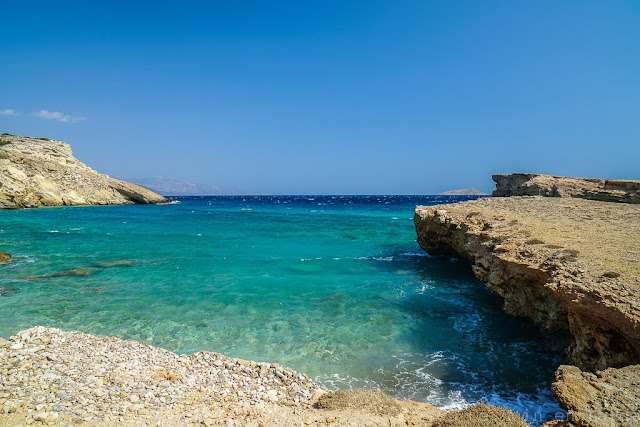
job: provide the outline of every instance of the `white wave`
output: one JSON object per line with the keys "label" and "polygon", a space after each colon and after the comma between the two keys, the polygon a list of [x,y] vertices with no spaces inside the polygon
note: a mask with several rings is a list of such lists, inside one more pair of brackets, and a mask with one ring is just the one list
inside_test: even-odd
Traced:
{"label": "white wave", "polygon": [[429,254],[425,252],[406,252],[399,255],[403,256],[420,257],[429,257]]}
{"label": "white wave", "polygon": [[4,266],[4,268],[9,269],[20,267],[26,264],[32,264],[38,261],[38,259],[37,258],[26,255],[13,255],[12,260],[12,262]]}

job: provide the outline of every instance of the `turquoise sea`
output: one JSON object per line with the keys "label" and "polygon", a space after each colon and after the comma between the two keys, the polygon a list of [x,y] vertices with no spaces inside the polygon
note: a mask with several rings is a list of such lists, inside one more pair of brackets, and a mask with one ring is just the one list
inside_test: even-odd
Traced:
{"label": "turquoise sea", "polygon": [[[0,286],[19,290],[0,292],[0,336],[6,337],[36,324],[142,341],[180,353],[210,350],[245,359],[276,362],[306,373],[327,388],[377,387],[397,397],[427,402],[443,408],[454,408],[483,399],[527,414],[529,420],[552,417],[560,410],[548,389],[559,360],[545,351],[541,338],[517,319],[501,314],[493,296],[461,260],[429,256],[418,247],[412,219],[414,206],[465,200],[469,197],[435,196],[253,196],[179,198],[179,203],[160,206],[121,206],[54,208],[0,212],[0,250],[14,254],[14,263],[0,267]],[[56,274],[73,269],[76,275]],[[51,275],[39,278],[24,278],[36,275]]]}

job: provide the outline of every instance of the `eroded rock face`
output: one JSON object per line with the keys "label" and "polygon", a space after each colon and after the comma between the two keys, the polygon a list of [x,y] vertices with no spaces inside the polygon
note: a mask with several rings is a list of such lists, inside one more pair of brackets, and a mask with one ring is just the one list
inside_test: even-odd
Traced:
{"label": "eroded rock face", "polygon": [[69,145],[63,142],[42,138],[27,137],[2,134],[0,138],[0,209],[25,208],[47,206],[76,205],[137,204],[147,204],[166,203],[167,199],[153,192],[138,186],[103,175],[88,167],[74,157]]}
{"label": "eroded rock face", "polygon": [[584,369],[594,370],[640,363],[640,280],[638,264],[640,229],[640,206],[604,203],[577,199],[514,197],[486,199],[449,205],[417,207],[414,220],[420,246],[429,253],[461,256],[469,261],[476,276],[499,296],[503,310],[510,314],[528,319],[538,326],[553,347],[566,346],[569,361]]}
{"label": "eroded rock face", "polygon": [[5,264],[11,262],[11,255],[7,253],[3,252],[0,251],[0,264]]}
{"label": "eroded rock face", "polygon": [[635,203],[640,203],[640,181],[634,180],[614,180],[579,178],[564,177],[535,174],[514,173],[506,175],[501,174],[493,175],[493,179],[496,183],[496,189],[492,195],[496,197],[525,196],[570,197],[612,202]]}
{"label": "eroded rock face", "polygon": [[584,372],[573,366],[560,366],[556,373],[556,381],[552,386],[552,390],[562,407],[567,410],[568,425],[591,427],[630,426],[640,426],[640,364],[617,369],[609,369],[595,373]]}

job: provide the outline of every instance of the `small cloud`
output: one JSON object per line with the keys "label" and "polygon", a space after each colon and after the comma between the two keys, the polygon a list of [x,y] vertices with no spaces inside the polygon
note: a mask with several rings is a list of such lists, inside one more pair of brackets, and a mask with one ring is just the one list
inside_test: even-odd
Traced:
{"label": "small cloud", "polygon": [[86,117],[68,115],[60,112],[53,112],[46,110],[41,110],[38,112],[32,114],[36,117],[64,122],[76,122],[86,120]]}
{"label": "small cloud", "polygon": [[0,115],[9,116],[18,116],[19,114],[16,110],[10,109],[2,109],[4,110],[0,110]]}

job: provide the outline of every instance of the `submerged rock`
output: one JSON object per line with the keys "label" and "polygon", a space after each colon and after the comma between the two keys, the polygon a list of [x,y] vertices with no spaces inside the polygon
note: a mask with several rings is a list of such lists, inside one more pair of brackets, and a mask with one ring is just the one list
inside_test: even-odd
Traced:
{"label": "submerged rock", "polygon": [[40,279],[53,278],[57,277],[74,276],[79,277],[90,276],[96,273],[99,270],[96,268],[79,267],[60,272],[48,274],[40,275],[34,275],[24,276],[23,279],[31,280]]}
{"label": "submerged rock", "polygon": [[100,174],[75,158],[69,145],[63,142],[44,138],[38,138],[1,134],[0,142],[0,209],[30,208],[44,206],[128,204],[147,204],[168,203],[167,199],[145,188]]}
{"label": "submerged rock", "polygon": [[98,268],[124,267],[128,266],[132,266],[135,262],[133,260],[125,259],[121,259],[121,260],[98,262],[92,263],[92,266]]}
{"label": "submerged rock", "polygon": [[10,287],[0,286],[0,296],[6,296],[11,294],[21,289],[17,287]]}
{"label": "submerged rock", "polygon": [[12,262],[11,261],[11,255],[7,253],[3,252],[0,251],[0,264],[4,264]]}
{"label": "submerged rock", "polygon": [[104,293],[109,292],[109,288],[107,287],[91,287],[89,288],[83,288],[81,291],[81,292],[86,293]]}

